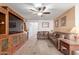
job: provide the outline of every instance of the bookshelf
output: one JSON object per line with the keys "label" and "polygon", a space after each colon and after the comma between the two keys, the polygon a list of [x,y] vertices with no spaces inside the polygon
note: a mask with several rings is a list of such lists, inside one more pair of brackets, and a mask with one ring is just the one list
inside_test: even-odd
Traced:
{"label": "bookshelf", "polygon": [[5,34],[5,14],[4,14],[0,12],[0,34]]}
{"label": "bookshelf", "polygon": [[25,31],[26,23],[25,25],[24,18],[23,17],[13,10],[7,6],[0,6],[0,54],[3,55],[10,55],[16,52],[24,43],[25,42],[27,41],[27,31]]}

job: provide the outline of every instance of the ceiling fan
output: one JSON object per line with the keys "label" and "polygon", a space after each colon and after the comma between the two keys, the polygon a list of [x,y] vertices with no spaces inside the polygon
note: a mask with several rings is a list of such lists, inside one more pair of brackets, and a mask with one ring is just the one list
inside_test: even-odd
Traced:
{"label": "ceiling fan", "polygon": [[50,12],[44,11],[48,8],[45,6],[44,7],[41,3],[41,6],[33,7],[35,8],[30,8],[31,11],[33,11],[33,14],[37,14],[39,16],[43,16],[43,14],[50,14]]}

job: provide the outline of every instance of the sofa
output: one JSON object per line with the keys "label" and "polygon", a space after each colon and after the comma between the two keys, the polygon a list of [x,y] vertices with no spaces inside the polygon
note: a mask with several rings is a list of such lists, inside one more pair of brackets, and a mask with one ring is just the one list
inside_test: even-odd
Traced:
{"label": "sofa", "polygon": [[37,39],[48,39],[49,35],[49,31],[38,31],[37,34]]}
{"label": "sofa", "polygon": [[77,34],[73,33],[69,33],[57,32],[52,32],[54,33],[49,33],[49,38],[51,41],[51,43],[52,41],[56,48],[57,46],[58,48],[58,39],[61,38],[70,40],[74,40],[75,39],[75,35]]}

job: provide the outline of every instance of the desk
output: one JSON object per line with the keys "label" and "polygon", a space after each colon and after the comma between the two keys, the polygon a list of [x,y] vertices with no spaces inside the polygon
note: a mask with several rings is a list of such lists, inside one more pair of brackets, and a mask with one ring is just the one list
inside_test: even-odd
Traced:
{"label": "desk", "polygon": [[72,55],[73,53],[73,51],[78,50],[79,50],[79,41],[71,40],[64,39],[60,39],[60,50],[62,53],[62,47],[65,47],[66,48],[69,55]]}

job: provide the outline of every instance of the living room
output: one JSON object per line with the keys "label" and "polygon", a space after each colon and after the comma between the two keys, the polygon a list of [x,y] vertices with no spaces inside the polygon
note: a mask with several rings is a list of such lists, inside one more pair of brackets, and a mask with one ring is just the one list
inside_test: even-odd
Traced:
{"label": "living room", "polygon": [[25,55],[32,54],[37,55],[41,54],[42,55],[46,54],[47,55],[74,55],[79,54],[79,33],[78,35],[79,31],[79,20],[78,22],[79,16],[78,18],[79,12],[79,4],[77,3],[1,3],[0,10],[1,19],[0,22],[0,37],[1,41],[0,42],[1,42],[0,53],[2,55],[14,55],[12,54],[20,55],[18,54]]}

